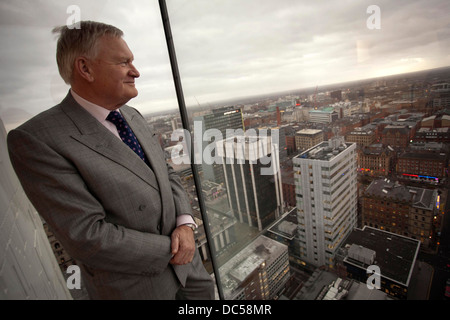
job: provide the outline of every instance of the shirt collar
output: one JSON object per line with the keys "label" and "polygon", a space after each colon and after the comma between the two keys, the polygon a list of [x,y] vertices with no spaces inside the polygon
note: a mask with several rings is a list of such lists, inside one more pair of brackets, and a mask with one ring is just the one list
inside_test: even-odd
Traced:
{"label": "shirt collar", "polygon": [[104,122],[106,118],[110,112],[110,110],[106,109],[87,100],[83,98],[76,93],[75,93],[73,89],[70,89],[72,95],[76,102],[79,104],[94,117],[100,122]]}

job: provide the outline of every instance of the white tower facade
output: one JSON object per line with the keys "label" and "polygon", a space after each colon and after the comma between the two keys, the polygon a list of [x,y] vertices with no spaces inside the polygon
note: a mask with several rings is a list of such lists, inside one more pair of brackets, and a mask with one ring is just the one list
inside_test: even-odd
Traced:
{"label": "white tower facade", "polygon": [[341,136],[318,144],[302,153],[293,159],[295,175],[298,226],[297,235],[300,251],[299,256],[306,262],[315,266],[324,266],[333,267],[335,252],[341,243],[356,225],[357,217],[357,183],[356,176],[357,162],[356,143],[346,143]]}
{"label": "white tower facade", "polygon": [[0,300],[46,300],[73,299],[66,286],[66,282],[55,258],[44,230],[43,224],[38,214],[27,198],[11,165],[8,154],[6,143],[6,133],[3,123],[0,118]]}

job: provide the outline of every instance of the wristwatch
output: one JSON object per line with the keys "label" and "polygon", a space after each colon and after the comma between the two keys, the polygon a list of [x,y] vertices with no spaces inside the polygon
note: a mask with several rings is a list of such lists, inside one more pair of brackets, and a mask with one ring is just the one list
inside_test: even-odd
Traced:
{"label": "wristwatch", "polygon": [[195,224],[191,223],[186,223],[188,224],[184,224],[182,225],[187,226],[190,227],[194,232],[196,230],[197,226]]}

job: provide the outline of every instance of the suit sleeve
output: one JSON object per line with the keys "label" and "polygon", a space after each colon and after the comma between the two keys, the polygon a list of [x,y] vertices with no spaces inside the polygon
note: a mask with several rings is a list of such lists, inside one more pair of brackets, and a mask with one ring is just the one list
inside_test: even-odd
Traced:
{"label": "suit sleeve", "polygon": [[179,176],[172,167],[169,163],[167,163],[169,179],[174,196],[175,207],[177,216],[184,215],[192,215],[190,201],[186,192],[184,188],[181,183],[181,180]]}
{"label": "suit sleeve", "polygon": [[167,167],[167,171],[172,191],[174,196],[174,200],[176,212],[176,216],[178,217],[181,215],[189,215],[193,219],[192,211],[190,201],[186,191],[182,185],[180,177],[173,168],[167,160],[165,156],[163,148],[157,140],[155,135],[149,127],[148,129],[152,134],[155,144],[161,146],[161,152]]}
{"label": "suit sleeve", "polygon": [[58,239],[73,258],[93,268],[117,272],[137,274],[157,274],[166,269],[171,258],[170,249],[170,238],[166,236],[141,232],[110,223],[105,220],[106,214],[102,205],[89,190],[76,168],[71,161],[31,134],[19,129],[11,131],[8,135],[8,148],[12,164],[27,196],[38,212],[53,230]]}

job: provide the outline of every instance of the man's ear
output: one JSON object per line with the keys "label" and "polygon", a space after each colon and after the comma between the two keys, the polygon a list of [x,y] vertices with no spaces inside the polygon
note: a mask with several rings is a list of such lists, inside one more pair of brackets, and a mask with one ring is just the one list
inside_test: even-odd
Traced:
{"label": "man's ear", "polygon": [[93,82],[94,78],[90,62],[87,58],[80,56],[75,59],[74,70],[74,72],[84,79],[89,82]]}

